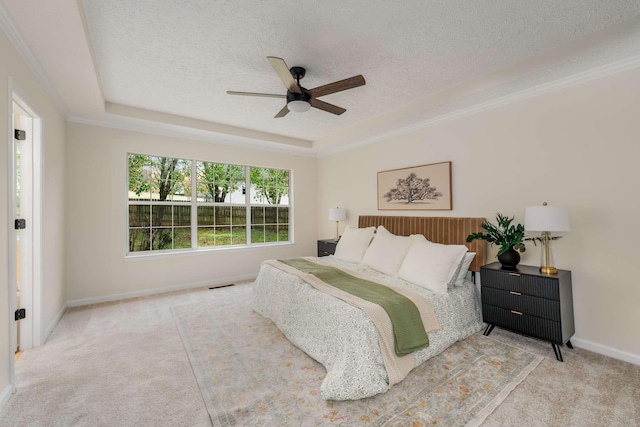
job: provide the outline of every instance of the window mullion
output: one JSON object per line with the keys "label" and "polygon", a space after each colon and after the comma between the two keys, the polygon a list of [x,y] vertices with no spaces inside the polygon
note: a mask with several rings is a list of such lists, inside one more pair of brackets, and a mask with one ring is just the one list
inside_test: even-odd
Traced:
{"label": "window mullion", "polygon": [[197,161],[192,159],[191,172],[191,236],[191,249],[197,248],[198,240],[197,233],[198,229],[197,218],[198,220],[197,211]]}
{"label": "window mullion", "polygon": [[251,166],[245,166],[245,195],[246,217],[246,244],[249,245],[251,244],[251,201],[250,172]]}

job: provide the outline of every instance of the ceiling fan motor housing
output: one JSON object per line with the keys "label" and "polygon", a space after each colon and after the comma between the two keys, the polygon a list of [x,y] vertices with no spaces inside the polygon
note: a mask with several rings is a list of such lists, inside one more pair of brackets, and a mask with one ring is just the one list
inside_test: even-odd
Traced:
{"label": "ceiling fan motor housing", "polygon": [[293,101],[302,101],[310,103],[311,97],[307,92],[306,89],[301,87],[302,92],[301,94],[295,93],[288,91],[287,94],[287,103],[289,103]]}

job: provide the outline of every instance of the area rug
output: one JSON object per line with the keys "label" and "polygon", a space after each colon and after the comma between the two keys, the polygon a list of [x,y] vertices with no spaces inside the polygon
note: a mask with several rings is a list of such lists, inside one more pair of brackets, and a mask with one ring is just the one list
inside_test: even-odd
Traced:
{"label": "area rug", "polygon": [[325,401],[320,396],[320,386],[326,372],[324,367],[289,342],[271,321],[251,311],[252,285],[247,286],[216,290],[213,298],[205,302],[173,307],[172,311],[208,411],[214,426],[312,426],[331,425],[346,426],[369,425],[402,426],[478,426],[491,412],[541,361],[542,357],[493,340],[478,333],[454,345],[411,372],[406,379],[384,394],[357,401]]}

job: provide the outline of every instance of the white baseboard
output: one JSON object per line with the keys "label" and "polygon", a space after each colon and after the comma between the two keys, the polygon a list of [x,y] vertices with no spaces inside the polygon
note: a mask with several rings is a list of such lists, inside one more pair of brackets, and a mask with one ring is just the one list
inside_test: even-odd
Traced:
{"label": "white baseboard", "polygon": [[227,278],[216,280],[177,285],[167,287],[150,289],[146,290],[119,294],[115,294],[101,297],[97,297],[73,300],[69,300],[66,305],[69,307],[74,307],[128,299],[145,296],[196,288],[216,286],[236,282],[255,279],[256,275],[252,274],[250,275],[246,275]]}
{"label": "white baseboard", "polygon": [[640,355],[627,352],[583,339],[573,337],[575,338],[571,338],[571,343],[576,347],[587,350],[610,357],[630,363],[640,366]]}
{"label": "white baseboard", "polygon": [[42,344],[46,343],[47,340],[50,335],[59,322],[66,311],[68,307],[68,304],[63,304],[63,305],[56,315],[49,324],[46,329],[43,337],[41,342]]}
{"label": "white baseboard", "polygon": [[5,388],[0,395],[0,411],[3,411],[2,410],[12,396],[14,389],[13,385],[9,384]]}

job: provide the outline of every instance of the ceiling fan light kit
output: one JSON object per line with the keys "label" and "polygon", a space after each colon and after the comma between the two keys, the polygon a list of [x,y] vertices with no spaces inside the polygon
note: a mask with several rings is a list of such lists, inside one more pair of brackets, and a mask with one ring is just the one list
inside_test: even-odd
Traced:
{"label": "ceiling fan light kit", "polygon": [[287,103],[287,105],[289,111],[296,112],[305,112],[311,109],[311,105],[308,101],[300,100],[293,100]]}
{"label": "ceiling fan light kit", "polygon": [[[289,111],[298,112],[306,112],[312,107],[337,115],[344,113],[346,109],[334,105],[317,99],[319,97],[365,85],[366,83],[364,77],[360,75],[314,88],[308,90],[300,85],[300,80],[305,76],[306,72],[305,68],[296,66],[289,69],[283,59],[275,57],[266,57],[284,84],[287,89],[286,99],[288,103],[273,117],[278,118],[286,116]],[[227,94],[234,95],[269,97],[285,97],[285,95],[245,92],[227,91]]]}

